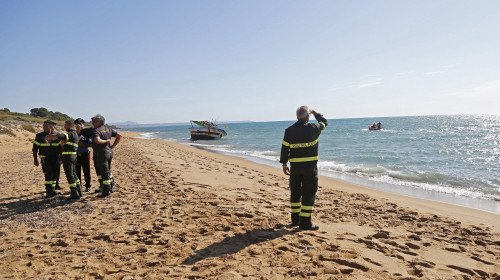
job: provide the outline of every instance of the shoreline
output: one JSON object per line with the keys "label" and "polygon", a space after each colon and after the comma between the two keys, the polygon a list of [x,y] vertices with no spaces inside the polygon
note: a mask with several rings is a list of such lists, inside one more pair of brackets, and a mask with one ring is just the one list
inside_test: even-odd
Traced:
{"label": "shoreline", "polygon": [[[62,194],[49,199],[44,198],[43,173],[32,163],[30,135],[26,134],[15,138],[0,135],[0,183],[3,187],[0,195],[0,279],[46,278],[63,279],[77,278],[120,279],[148,278],[161,279],[287,279],[294,278],[335,279],[480,279],[500,277],[500,220],[496,214],[427,200],[410,198],[371,189],[320,176],[318,194],[312,220],[321,226],[319,231],[300,231],[289,226],[289,200],[288,179],[280,169],[260,164],[238,157],[219,154],[169,141],[136,139],[137,133],[119,132],[124,136],[115,150],[112,167],[117,184],[116,191],[107,198],[99,198],[93,193],[84,193],[84,198],[77,201],[66,201],[69,191],[65,177],[61,173]],[[92,187],[98,186],[93,175]]]}
{"label": "shoreline", "polygon": [[[434,190],[428,190],[407,186],[374,181],[355,175],[324,171],[320,170],[318,175],[328,178],[355,185],[361,187],[393,194],[400,195],[411,198],[416,198],[453,205],[500,215],[500,201],[496,200],[463,196],[441,192]],[[149,132],[137,132],[140,133],[139,139],[150,140],[162,140],[188,146],[218,154],[232,156],[245,159],[258,164],[262,164],[268,166],[281,170],[280,168],[276,167],[276,162],[266,159],[253,156],[230,152],[221,151],[200,145],[191,144],[188,142],[176,141],[159,138],[143,138],[141,136]]]}
{"label": "shoreline", "polygon": [[[441,192],[434,190],[427,190],[406,186],[387,183],[374,181],[359,176],[353,175],[330,172],[320,170],[318,175],[361,187],[393,194],[400,195],[411,198],[417,198],[432,201],[459,206],[500,215],[500,202],[492,199],[488,199],[460,196]],[[280,168],[276,167],[276,163],[272,161],[252,156],[241,155],[236,153],[223,152],[193,145],[193,147],[210,151],[211,152],[243,158],[258,164],[263,164],[281,170]]]}
{"label": "shoreline", "polygon": [[[430,199],[423,197],[416,197],[376,188],[373,188],[343,180],[319,174],[320,182],[327,182],[327,185],[333,185],[338,186],[340,190],[350,193],[367,193],[372,196],[383,199],[389,199],[394,200],[409,207],[413,207],[416,211],[419,209],[429,211],[439,210],[450,217],[460,219],[468,216],[468,222],[472,224],[479,220],[481,220],[497,229],[500,233],[500,213],[497,213],[446,202]],[[245,157],[238,154],[234,154],[226,153],[195,145],[188,145],[178,142],[171,141],[163,139],[140,139],[148,141],[156,140],[165,141],[172,144],[177,144],[194,148],[211,153],[243,160],[254,164],[276,169],[278,174],[282,174],[282,170],[274,166],[252,160],[250,156]],[[484,220],[481,217],[483,213],[486,217]],[[256,158],[262,161],[267,161],[264,159]],[[471,211],[473,214],[467,212]],[[459,213],[458,215],[454,213]]]}

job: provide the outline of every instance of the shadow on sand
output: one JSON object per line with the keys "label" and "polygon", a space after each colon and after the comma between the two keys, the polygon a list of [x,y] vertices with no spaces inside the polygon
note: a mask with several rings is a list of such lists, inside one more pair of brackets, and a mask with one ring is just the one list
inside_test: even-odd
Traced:
{"label": "shadow on sand", "polygon": [[13,217],[17,215],[27,214],[35,212],[42,211],[46,209],[53,208],[73,203],[79,200],[65,200],[68,196],[64,194],[60,194],[54,197],[50,198],[45,198],[45,192],[38,192],[36,197],[33,198],[33,194],[29,195],[31,198],[24,199],[29,196],[27,195],[22,195],[18,197],[12,197],[0,199],[0,209],[3,209],[0,213],[0,220],[2,220]]}
{"label": "shadow on sand", "polygon": [[202,260],[214,257],[221,257],[219,256],[234,254],[253,244],[258,244],[258,243],[276,239],[286,235],[291,235],[297,233],[299,229],[285,228],[282,226],[278,226],[277,228],[261,229],[248,230],[247,232],[237,234],[231,237],[227,237],[221,241],[214,243],[203,249],[195,251],[195,254],[189,257],[182,262],[183,265],[193,265]]}

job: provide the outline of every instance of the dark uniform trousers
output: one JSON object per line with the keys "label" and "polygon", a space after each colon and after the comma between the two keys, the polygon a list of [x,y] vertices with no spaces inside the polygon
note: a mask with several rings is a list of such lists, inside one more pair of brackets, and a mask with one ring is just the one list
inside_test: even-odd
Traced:
{"label": "dark uniform trousers", "polygon": [[312,214],[314,206],[316,195],[318,188],[318,174],[317,165],[315,164],[291,164],[289,184],[291,192],[291,197],[290,197],[292,217],[300,214],[301,217],[310,218]]}
{"label": "dark uniform trousers", "polygon": [[77,184],[79,184],[79,180],[77,175],[76,168],[77,155],[75,154],[63,154],[63,166],[66,176],[68,182],[70,187],[70,189],[75,189],[77,188]]}
{"label": "dark uniform trousers", "polygon": [[55,186],[60,189],[59,184],[60,179],[60,175],[61,163],[59,159],[60,155],[57,158],[57,163],[55,171],[56,178],[56,182]]}
{"label": "dark uniform trousers", "polygon": [[81,181],[81,174],[83,168],[84,175],[86,188],[90,188],[91,184],[90,162],[90,155],[89,153],[85,153],[83,154],[79,154],[77,155],[76,168],[78,178],[81,183],[82,179]]}
{"label": "dark uniform trousers", "polygon": [[328,124],[327,120],[320,114],[314,114],[318,123],[309,123],[308,120],[299,120],[291,126],[286,129],[282,145],[280,159],[280,163],[286,164],[290,160],[290,178],[289,182],[291,194],[290,198],[291,208],[291,215],[292,225],[299,225],[300,228],[307,229],[317,229],[317,226],[312,226],[311,219],[318,187],[318,173],[317,166],[320,134]]}
{"label": "dark uniform trousers", "polygon": [[97,160],[96,154],[95,152],[92,158],[94,163],[94,166],[95,170],[99,183],[99,189],[102,190],[102,185],[103,185],[102,181],[102,177],[99,173],[98,165]]}
{"label": "dark uniform trousers", "polygon": [[52,156],[45,156],[40,158],[41,163],[43,172],[44,172],[45,178],[45,182],[46,190],[53,190],[53,189],[56,185],[59,178],[60,165],[59,162],[58,157],[59,156],[56,155]]}
{"label": "dark uniform trousers", "polygon": [[112,192],[112,188],[114,184],[113,176],[111,172],[111,164],[113,156],[113,150],[101,152],[94,152],[94,162],[99,179],[100,182],[102,182],[102,189],[103,195],[109,195],[110,192]]}

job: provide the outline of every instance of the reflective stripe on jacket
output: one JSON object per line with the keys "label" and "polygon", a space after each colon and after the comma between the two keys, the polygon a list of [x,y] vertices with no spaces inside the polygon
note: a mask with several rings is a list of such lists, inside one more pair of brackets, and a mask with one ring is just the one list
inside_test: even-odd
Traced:
{"label": "reflective stripe on jacket", "polygon": [[33,142],[33,146],[32,151],[37,152],[38,152],[40,158],[42,158],[48,156],[57,156],[60,152],[61,149],[59,145],[59,140],[50,140],[49,143],[45,143],[45,138],[48,134],[44,132],[39,132],[41,133],[36,134],[35,139]]}
{"label": "reflective stripe on jacket", "polygon": [[62,154],[65,155],[71,155],[76,154],[76,153],[78,146],[79,137],[74,129],[70,129],[69,131],[62,133],[57,133],[58,137],[58,139],[66,141],[62,149]]}
{"label": "reflective stripe on jacket", "polygon": [[318,123],[311,123],[299,120],[291,126],[286,129],[285,132],[282,144],[280,160],[281,163],[287,163],[289,160],[291,163],[308,162],[316,162],[318,158],[319,137],[321,133],[328,124],[327,120],[320,114],[316,114],[315,117]]}

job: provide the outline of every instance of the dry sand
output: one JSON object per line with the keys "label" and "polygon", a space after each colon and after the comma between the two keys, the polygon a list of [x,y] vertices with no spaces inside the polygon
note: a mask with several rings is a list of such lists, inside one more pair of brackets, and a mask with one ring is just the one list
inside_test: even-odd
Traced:
{"label": "dry sand", "polygon": [[322,177],[313,219],[321,228],[316,233],[289,228],[288,178],[279,169],[162,140],[135,139],[135,133],[127,133],[116,149],[112,169],[118,185],[115,193],[103,200],[92,193],[85,193],[84,199],[74,202],[65,201],[69,191],[64,175],[61,180],[64,190],[62,195],[49,199],[44,199],[43,172],[32,164],[31,144],[34,134],[17,129],[17,137],[0,135],[0,279],[159,279],[170,278],[243,279],[292,279],[299,278],[322,279],[500,279],[500,215],[429,201],[380,192]]}

